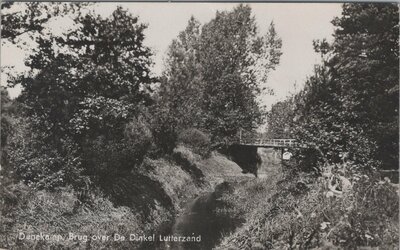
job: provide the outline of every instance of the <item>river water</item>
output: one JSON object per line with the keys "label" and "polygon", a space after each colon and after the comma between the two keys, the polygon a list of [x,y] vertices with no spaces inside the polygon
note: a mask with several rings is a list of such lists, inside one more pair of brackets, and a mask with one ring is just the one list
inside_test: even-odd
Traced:
{"label": "river water", "polygon": [[220,225],[216,222],[218,221],[213,212],[215,208],[216,200],[216,196],[214,192],[198,197],[189,204],[184,213],[176,221],[172,229],[172,234],[175,235],[200,237],[201,242],[191,242],[189,243],[179,242],[167,245],[174,249],[211,249],[219,238],[218,233]]}

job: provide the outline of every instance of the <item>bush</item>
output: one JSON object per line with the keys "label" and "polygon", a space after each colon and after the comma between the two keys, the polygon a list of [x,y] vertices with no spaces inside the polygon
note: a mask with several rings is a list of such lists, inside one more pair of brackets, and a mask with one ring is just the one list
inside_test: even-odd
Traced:
{"label": "bush", "polygon": [[86,178],[81,175],[83,169],[81,166],[81,159],[77,150],[78,146],[69,138],[59,138],[53,141],[50,136],[44,132],[34,131],[31,126],[29,119],[23,118],[17,118],[13,124],[13,131],[10,137],[8,149],[9,165],[9,169],[14,171],[18,180],[22,180],[26,184],[39,189],[46,189],[50,190],[55,188],[69,185],[80,186],[86,182]]}
{"label": "bush", "polygon": [[83,157],[86,168],[86,174],[92,175],[94,177],[98,180],[103,181],[102,179],[120,175],[123,173],[129,173],[139,166],[150,149],[152,145],[152,135],[148,124],[142,118],[138,118],[125,125],[125,129],[123,134],[123,138],[109,138],[105,136],[98,136],[86,142],[83,147]]}
{"label": "bush", "polygon": [[160,156],[160,154],[171,154],[176,145],[177,135],[176,129],[177,125],[177,121],[174,117],[170,112],[170,110],[164,107],[159,105],[154,107],[152,118],[151,129],[153,136],[154,142],[158,152],[155,152],[155,155]]}
{"label": "bush", "polygon": [[208,135],[199,130],[194,128],[190,128],[190,129],[183,130],[178,136],[177,142],[180,144],[190,148],[193,152],[203,157],[207,157],[210,155],[211,149],[211,141]]}
{"label": "bush", "polygon": [[[204,182],[204,175],[200,169],[196,167],[196,155],[191,152],[190,150],[183,146],[178,146],[178,147],[174,149],[172,156],[176,163],[186,172],[192,177],[195,182],[200,184]],[[197,157],[199,157],[198,154]]]}

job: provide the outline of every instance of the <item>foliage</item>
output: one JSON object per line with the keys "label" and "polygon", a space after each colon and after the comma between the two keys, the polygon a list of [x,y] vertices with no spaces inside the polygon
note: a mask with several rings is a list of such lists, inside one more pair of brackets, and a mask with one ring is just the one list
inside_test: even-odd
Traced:
{"label": "foliage", "polygon": [[141,163],[152,144],[152,135],[149,126],[142,116],[141,118],[131,120],[125,127],[123,138],[117,139],[108,139],[104,136],[100,136],[92,140],[86,142],[83,147],[83,152],[85,164],[91,167],[86,169],[86,174],[107,178],[122,172],[131,172]]}
{"label": "foliage", "polygon": [[[0,138],[0,147],[1,153],[0,165],[4,167],[7,163],[7,146],[12,129],[12,124],[11,117],[13,107],[13,103],[10,98],[8,94],[8,92],[6,88],[2,86],[0,86],[0,90],[1,98],[0,96],[1,106],[0,114],[1,116],[1,120],[0,129],[1,127],[0,133],[1,131]],[[3,171],[3,169],[0,170]]]}
{"label": "foliage", "polygon": [[[90,13],[75,19],[77,29],[59,37],[43,36],[37,39],[39,46],[34,55],[27,61],[27,65],[33,70],[39,72],[26,77],[20,77],[11,82],[11,86],[20,83],[23,89],[19,100],[27,106],[30,115],[36,115],[47,122],[55,135],[60,136],[67,134],[77,134],[81,137],[92,136],[97,130],[101,134],[110,133],[110,127],[121,134],[124,128],[125,123],[138,113],[137,108],[149,100],[150,85],[153,78],[149,75],[150,59],[151,54],[148,48],[143,46],[143,31],[147,26],[138,23],[138,18],[117,7],[110,18],[103,18]],[[113,37],[120,37],[116,42]],[[111,136],[117,136],[114,132]]]}
{"label": "foliage", "polygon": [[272,23],[267,34],[262,37],[258,35],[255,21],[249,6],[239,5],[232,11],[217,12],[216,17],[201,27],[198,21],[192,17],[189,21],[187,28],[172,42],[168,53],[167,66],[161,86],[159,95],[166,105],[170,115],[176,119],[175,123],[181,129],[193,127],[201,129],[210,133],[214,144],[228,143],[236,138],[239,129],[252,131],[262,123],[263,112],[256,99],[262,90],[261,85],[265,83],[268,74],[279,62],[281,43]]}
{"label": "foliage", "polygon": [[316,180],[314,176],[293,170],[294,165],[289,167],[292,169],[284,169],[283,175],[275,174],[273,180],[269,179],[246,183],[240,186],[238,190],[224,195],[223,200],[231,207],[223,212],[236,219],[246,218],[245,224],[241,226],[231,235],[224,239],[219,249],[235,248],[246,249],[301,249],[322,248],[327,246],[349,249],[364,246],[388,249],[396,248],[398,244],[398,196],[396,188],[387,182],[365,176],[353,177],[351,189],[343,189],[342,195],[334,194],[327,186],[328,181],[321,177]]}
{"label": "foliage", "polygon": [[297,134],[299,139],[317,148],[328,161],[335,162],[340,162],[342,157],[348,158],[370,169],[377,167],[390,168],[398,168],[398,87],[399,63],[398,44],[399,31],[398,6],[394,4],[344,4],[342,16],[332,21],[336,28],[334,35],[334,41],[331,45],[325,41],[315,44],[317,50],[321,52],[325,60],[324,64],[315,68],[315,75],[309,78],[304,89],[297,97]]}
{"label": "foliage", "polygon": [[6,2],[1,5],[2,16],[1,17],[2,28],[1,36],[4,40],[1,42],[9,41],[15,44],[20,44],[21,40],[19,38],[23,35],[27,35],[33,39],[37,35],[43,33],[48,23],[58,17],[77,12],[79,12],[82,7],[89,4],[78,3],[50,3],[35,2],[20,4],[22,3]]}
{"label": "foliage", "polygon": [[199,130],[192,128],[191,129],[187,129],[182,131],[178,136],[177,143],[185,146],[190,148],[193,152],[203,157],[206,157],[210,155],[211,151],[211,141],[208,135],[207,135]]}
{"label": "foliage", "polygon": [[[296,152],[297,162],[293,162],[280,181],[273,183],[251,183],[239,189],[238,194],[228,194],[225,198],[233,208],[232,217],[247,217],[247,222],[222,242],[221,248],[260,249],[307,249],[311,248],[334,249],[354,249],[360,247],[377,247],[385,249],[395,249],[398,245],[398,188],[387,180],[383,180],[376,170],[378,168],[398,168],[398,43],[398,6],[394,4],[351,3],[344,4],[342,16],[332,21],[335,26],[334,41],[330,44],[325,41],[314,43],[316,50],[321,53],[324,62],[315,68],[314,73],[306,82],[304,90],[282,103],[275,105],[270,115],[276,118],[270,123],[276,134],[281,132],[278,128],[286,124],[290,124],[290,129],[301,142],[307,144],[308,149],[301,149]],[[291,118],[284,122],[279,115],[286,115]],[[257,196],[253,199],[252,193],[265,195],[261,198]],[[264,201],[258,205],[255,199]]]}
{"label": "foliage", "polygon": [[[130,233],[134,232],[139,234],[144,232],[143,222],[139,215],[134,213],[126,207],[116,207],[99,193],[92,193],[90,197],[90,204],[80,202],[76,193],[70,188],[65,188],[59,189],[53,192],[33,190],[20,183],[9,187],[1,196],[4,199],[8,199],[7,206],[3,206],[1,211],[2,225],[2,229],[7,233],[0,238],[0,246],[8,248],[20,248],[24,249],[51,248],[61,249],[68,248],[90,248],[97,249],[110,248],[139,249],[139,243],[127,241],[122,242],[113,240],[114,234],[129,236]],[[32,240],[17,240],[17,236],[16,232],[22,232],[26,234],[37,234],[60,235],[65,238],[59,240],[54,239],[36,241]],[[90,238],[95,235],[100,236],[109,236],[110,240],[91,240]],[[76,239],[68,239],[70,233],[87,237]]]}
{"label": "foliage", "polygon": [[295,105],[293,98],[288,98],[285,100],[277,103],[273,105],[267,115],[267,125],[268,123],[266,134],[267,138],[293,138],[293,131],[292,126],[295,113],[294,111]]}
{"label": "foliage", "polygon": [[162,183],[163,189],[166,193],[171,199],[176,212],[180,212],[184,209],[186,204],[191,199],[195,197],[203,191],[203,187],[196,186],[195,180],[189,173],[182,169],[182,166],[174,163],[173,161],[169,161],[165,159],[158,159],[154,160],[146,158],[143,163],[142,169],[151,179],[156,181]]}
{"label": "foliage", "polygon": [[10,136],[10,141],[8,147],[9,169],[14,172],[17,180],[21,180],[29,186],[36,189],[47,189],[51,190],[57,187],[68,185],[72,185],[77,188],[85,184],[87,180],[82,174],[81,158],[76,149],[76,145],[70,140],[61,137],[57,142],[48,140],[48,134],[38,131],[33,130],[29,119],[23,118],[15,118],[12,124],[13,131]]}
{"label": "foliage", "polygon": [[180,32],[177,39],[174,39],[169,47],[165,64],[166,69],[164,70],[160,87],[158,91],[158,102],[167,109],[169,114],[175,121],[175,125],[178,130],[184,129],[190,127],[199,127],[202,121],[202,115],[201,104],[203,89],[201,79],[201,66],[199,62],[200,36],[200,22],[193,17],[191,17],[184,31]]}
{"label": "foliage", "polygon": [[[2,88],[1,150],[8,152],[6,162],[12,181],[2,184],[1,205],[2,232],[8,233],[22,230],[33,233],[73,232],[80,234],[148,233],[171,221],[187,200],[212,186],[208,181],[220,182],[218,169],[232,164],[212,158],[200,163],[200,155],[207,158],[212,144],[231,143],[240,131],[251,133],[262,122],[264,113],[257,100],[270,73],[279,63],[282,43],[271,22],[267,35],[260,36],[249,6],[239,5],[231,11],[217,12],[215,18],[202,26],[194,17],[170,45],[160,87],[156,93],[152,93],[155,80],[151,73],[151,50],[143,45],[146,26],[135,16],[119,7],[108,17],[101,17],[91,11],[83,12],[79,5],[31,3],[13,15],[9,13],[15,3],[2,4],[3,16],[2,37],[15,44],[24,33],[37,42],[37,48],[25,63],[32,71],[9,79],[9,87],[22,84],[23,92],[16,102],[11,102]],[[345,248],[364,246],[390,248],[398,244],[398,195],[392,184],[379,178],[373,170],[378,167],[397,168],[398,152],[398,6],[394,4],[357,4],[343,4],[343,16],[334,20],[335,30],[333,43],[316,42],[315,47],[321,54],[324,61],[307,81],[304,90],[288,100],[275,105],[269,114],[270,134],[286,137],[285,125],[289,125],[289,132],[308,145],[300,166],[293,167],[286,173],[279,172],[265,180],[237,182],[237,190],[229,190],[221,200],[230,206],[223,216],[247,222],[221,244],[224,248],[312,248],[330,244]],[[1,246],[16,248],[141,248],[133,243],[99,242],[40,242],[36,244],[1,237]],[[43,32],[50,19],[74,12],[74,28],[59,36]],[[242,151],[243,164],[258,164],[257,151]],[[301,171],[316,167],[321,177]],[[319,163],[309,156],[318,152]],[[153,158],[163,156],[168,159],[149,159],[149,152]],[[11,112],[17,102],[20,111]]]}
{"label": "foliage", "polygon": [[[22,85],[22,94],[17,98],[23,107],[23,113],[27,118],[30,128],[22,135],[29,137],[30,145],[23,145],[23,139],[14,142],[15,149],[13,165],[26,181],[39,181],[38,175],[47,176],[60,175],[60,169],[74,169],[78,174],[83,167],[85,174],[103,174],[112,172],[122,168],[131,169],[141,162],[151,143],[151,135],[141,113],[146,113],[146,106],[150,104],[150,86],[155,79],[150,75],[151,57],[150,49],[143,45],[145,25],[140,23],[137,17],[118,7],[110,17],[104,18],[90,11],[86,13],[81,12],[74,18],[75,28],[62,35],[42,34],[35,37],[38,47],[25,63],[31,70],[28,75],[21,75],[10,79],[9,86]],[[63,181],[53,185],[70,184],[65,177],[59,176]],[[67,179],[73,181],[76,175],[72,175]],[[44,7],[40,5],[35,7],[42,11]],[[91,176],[94,180],[99,176]],[[100,159],[105,161],[99,164]]]}
{"label": "foliage", "polygon": [[6,88],[2,86],[0,87],[1,93],[1,120],[1,148],[3,149],[7,143],[7,136],[9,133],[10,127],[10,122],[8,117],[7,116],[7,108],[9,108],[11,101]]}
{"label": "foliage", "polygon": [[151,121],[151,131],[153,135],[154,143],[157,149],[155,153],[156,155],[171,154],[173,150],[176,146],[177,140],[177,127],[178,125],[177,120],[170,112],[168,108],[161,104],[158,104],[152,108],[153,111]]}
{"label": "foliage", "polygon": [[183,146],[178,146],[173,150],[172,157],[176,163],[177,164],[186,172],[190,175],[196,184],[202,184],[204,181],[204,175],[200,169],[198,167],[196,163],[199,160],[200,156],[195,154],[190,150],[187,148]]}
{"label": "foliage", "polygon": [[257,82],[256,75],[257,71],[251,69],[258,60],[268,60],[271,67],[277,64],[277,57],[270,55],[277,50],[269,50],[271,45],[268,41],[272,42],[279,49],[280,38],[267,34],[264,38],[257,36],[257,28],[249,6],[240,5],[230,12],[217,12],[216,17],[208,23],[203,26],[201,36],[202,46],[200,60],[202,66],[202,79],[204,83],[204,96],[203,109],[206,110],[204,127],[211,132],[214,141],[222,142],[237,136],[239,129],[252,130],[262,123],[262,112],[255,97],[260,93],[260,82]]}

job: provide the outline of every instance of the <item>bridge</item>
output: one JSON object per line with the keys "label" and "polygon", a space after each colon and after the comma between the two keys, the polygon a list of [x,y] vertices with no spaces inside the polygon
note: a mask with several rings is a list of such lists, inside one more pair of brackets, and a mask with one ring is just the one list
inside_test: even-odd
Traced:
{"label": "bridge", "polygon": [[270,148],[293,148],[304,147],[304,145],[300,145],[295,139],[270,139],[256,138],[252,138],[244,139],[240,138],[238,145],[247,146],[257,147]]}

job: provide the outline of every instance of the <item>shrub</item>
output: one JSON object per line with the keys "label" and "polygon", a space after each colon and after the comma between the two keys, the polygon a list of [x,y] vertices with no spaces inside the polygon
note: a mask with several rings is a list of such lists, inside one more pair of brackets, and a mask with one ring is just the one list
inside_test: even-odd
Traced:
{"label": "shrub", "polygon": [[151,129],[153,136],[154,142],[158,152],[155,152],[155,155],[166,154],[171,154],[176,145],[177,134],[176,130],[177,122],[173,115],[172,115],[168,109],[159,105],[154,108],[152,118]]}
{"label": "shrub", "polygon": [[10,137],[8,153],[10,168],[14,171],[18,180],[23,180],[24,183],[39,189],[52,189],[59,187],[70,185],[77,186],[83,185],[86,180],[82,175],[81,159],[77,150],[78,146],[69,138],[59,138],[53,141],[50,136],[44,132],[34,131],[31,126],[29,120],[25,118],[17,118],[13,124],[13,131]]}
{"label": "shrub", "polygon": [[98,136],[95,138],[86,142],[83,147],[83,156],[86,167],[86,173],[92,175],[98,179],[107,178],[120,175],[123,172],[129,173],[141,164],[144,158],[150,149],[152,144],[152,135],[148,124],[144,120],[142,117],[134,120],[125,125],[125,129],[123,134],[123,138],[109,138],[105,136]]}
{"label": "shrub", "polygon": [[[196,183],[203,183],[204,181],[204,175],[200,169],[196,167],[196,155],[191,152],[190,150],[183,146],[178,146],[178,147],[174,149],[172,156],[176,163],[185,171],[191,176]],[[197,157],[199,157],[198,154]]]}
{"label": "shrub", "polygon": [[180,144],[190,148],[193,152],[203,157],[207,157],[210,155],[211,149],[211,141],[208,135],[199,130],[194,128],[190,128],[190,129],[183,130],[178,136],[177,142]]}

